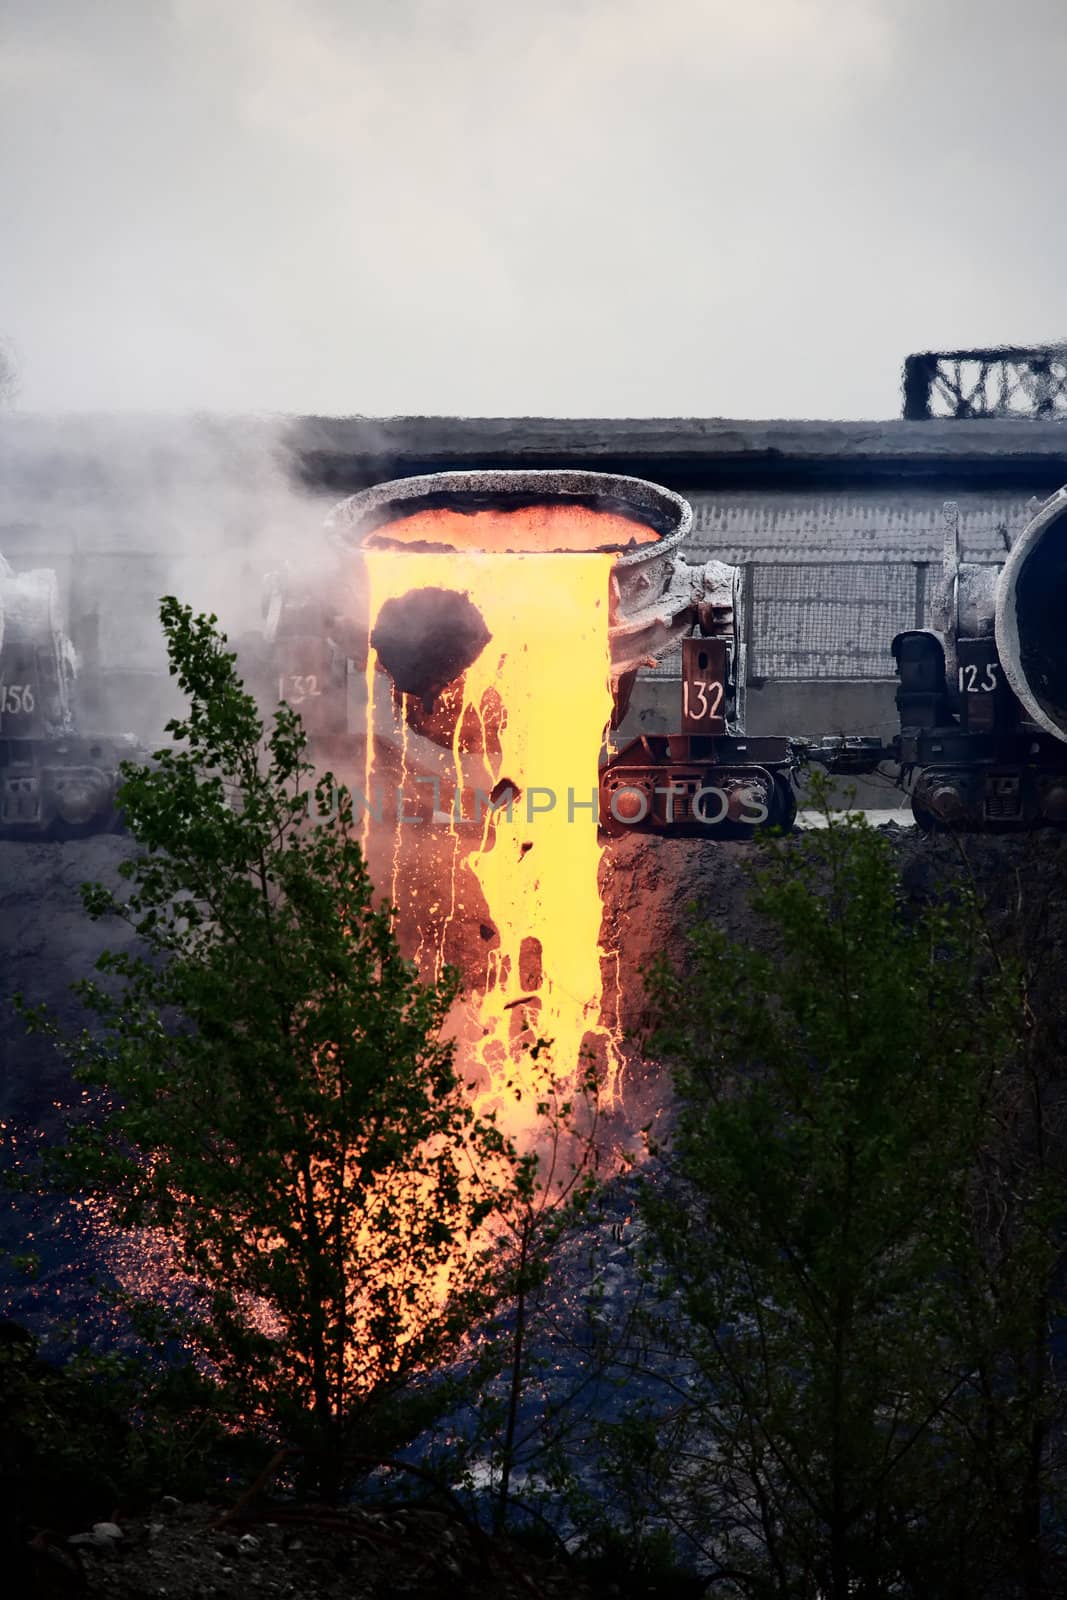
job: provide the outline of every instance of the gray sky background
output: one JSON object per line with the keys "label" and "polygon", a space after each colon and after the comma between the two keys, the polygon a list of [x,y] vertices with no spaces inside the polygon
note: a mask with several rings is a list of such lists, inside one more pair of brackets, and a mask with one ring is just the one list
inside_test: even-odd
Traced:
{"label": "gray sky background", "polygon": [[899,365],[911,349],[1060,339],[1067,335],[1064,85],[1067,80],[1067,4],[1059,0],[397,0],[0,0],[0,332],[18,361],[20,409],[264,412],[885,417],[899,413]]}

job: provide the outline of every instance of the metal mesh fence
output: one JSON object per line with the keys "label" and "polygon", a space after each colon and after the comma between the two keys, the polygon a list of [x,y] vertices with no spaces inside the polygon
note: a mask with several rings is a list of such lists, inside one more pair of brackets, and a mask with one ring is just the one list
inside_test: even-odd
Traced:
{"label": "metal mesh fence", "polygon": [[[744,566],[743,603],[749,679],[793,680],[804,679],[868,680],[893,678],[894,668],[890,648],[894,635],[905,629],[928,626],[932,581],[929,562],[866,562],[749,563]],[[653,677],[677,678],[680,674],[680,652],[646,672]]]}
{"label": "metal mesh fence", "polygon": [[879,565],[830,563],[806,566],[755,564],[750,569],[749,674],[758,678],[804,678],[863,679],[892,677],[893,667],[890,646],[894,634],[916,625],[919,601],[916,563]]}

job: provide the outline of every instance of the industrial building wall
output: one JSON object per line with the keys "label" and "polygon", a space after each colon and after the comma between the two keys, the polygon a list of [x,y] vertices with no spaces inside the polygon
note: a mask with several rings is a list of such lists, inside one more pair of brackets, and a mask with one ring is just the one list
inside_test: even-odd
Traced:
{"label": "industrial building wall", "polygon": [[215,610],[232,636],[259,621],[263,574],[286,560],[312,559],[332,496],[317,497],[290,487],[276,459],[278,425],[268,421],[234,425],[211,418],[92,418],[52,419],[11,417],[0,420],[0,553],[16,571],[48,567],[56,572],[66,623],[80,660],[76,707],[82,727],[100,733],[131,732],[150,743],[182,705],[168,672],[158,614],[160,597],[171,593],[200,610]]}
{"label": "industrial building wall", "polygon": [[713,556],[745,567],[749,678],[756,680],[868,680],[893,676],[888,644],[898,631],[929,625],[931,604],[941,572],[944,537],[944,504],[948,493],[957,502],[963,560],[981,563],[1001,563],[1011,540],[1032,516],[1032,497],[914,486],[905,481],[868,490],[693,492],[694,520],[690,559]]}
{"label": "industrial building wall", "polygon": [[[323,549],[322,522],[339,491],[298,486],[286,472],[280,424],[267,420],[237,423],[205,419],[8,419],[0,427],[0,552],[17,570],[45,566],[57,570],[72,632],[85,662],[84,685],[97,691],[88,711],[94,723],[152,738],[177,705],[164,662],[157,618],[159,596],[172,591],[199,607],[216,609],[233,633],[257,616],[262,573],[287,559],[300,568]],[[1029,492],[982,491],[941,473],[937,485],[912,481],[905,470],[869,486],[776,487],[776,483],[688,488],[682,469],[661,475],[692,501],[696,521],[686,554],[691,562],[715,556],[745,568],[749,727],[754,732],[890,734],[894,725],[890,642],[896,631],[925,623],[941,562],[944,499],[958,500],[964,558],[995,562],[1032,512]],[[668,662],[640,682],[627,728],[676,726],[677,661]],[[516,464],[522,464],[522,438],[516,435]]]}
{"label": "industrial building wall", "polygon": [[1006,538],[1030,518],[1030,492],[979,491],[953,485],[950,477],[936,485],[915,483],[903,473],[869,488],[778,489],[770,482],[763,488],[695,490],[688,495],[694,510],[693,548],[728,561],[756,560],[789,562],[799,555],[810,561],[845,559],[878,565],[891,555],[901,561],[941,561],[944,500],[951,497],[959,505],[961,541],[966,559],[976,561],[1002,559]]}

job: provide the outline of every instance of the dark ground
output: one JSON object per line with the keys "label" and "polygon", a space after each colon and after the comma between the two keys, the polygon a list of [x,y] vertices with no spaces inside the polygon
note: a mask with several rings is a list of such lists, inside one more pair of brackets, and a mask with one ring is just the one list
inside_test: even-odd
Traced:
{"label": "dark ground", "polygon": [[[64,1060],[46,1039],[28,1036],[10,1001],[19,992],[32,1004],[45,1004],[59,1021],[73,1030],[83,1018],[69,985],[90,973],[102,950],[127,946],[132,935],[122,922],[92,923],[82,910],[78,885],[91,879],[119,888],[118,866],[136,848],[126,836],[104,835],[73,843],[0,843],[0,1122],[7,1158],[56,1137],[79,1094]],[[646,1010],[643,977],[656,955],[683,958],[687,928],[706,917],[737,940],[759,942],[759,927],[745,901],[745,873],[754,856],[751,844],[662,839],[634,834],[608,843],[602,869],[606,938],[621,951],[620,1020],[627,1033],[641,1030]],[[888,830],[909,894],[924,899],[947,877],[970,878],[992,901],[999,915],[1046,910],[1048,925],[1040,932],[1042,981],[1059,986],[1067,935],[1067,840],[1057,836],[938,838],[890,825]],[[31,1322],[84,1300],[85,1265],[96,1257],[90,1218],[41,1213],[30,1226],[9,1198],[0,1197],[0,1249],[40,1250],[44,1269],[34,1286],[20,1285],[0,1302],[0,1314]],[[625,1086],[631,1100],[631,1125],[640,1128],[663,1097],[658,1066],[631,1049]],[[483,964],[485,954],[476,917],[468,929],[457,929],[449,959]],[[606,993],[614,986],[613,963],[605,963]],[[107,1323],[92,1332],[107,1341]]]}
{"label": "dark ground", "polygon": [[252,1595],[267,1600],[500,1600],[589,1600],[618,1591],[609,1586],[588,1587],[563,1557],[532,1556],[528,1550],[473,1534],[463,1523],[445,1512],[401,1508],[304,1517],[300,1521],[248,1520],[222,1525],[219,1509],[204,1505],[182,1505],[167,1499],[148,1516],[101,1524],[74,1539],[41,1540],[28,1584],[16,1600],[56,1600],[80,1592],[115,1600],[224,1600]]}
{"label": "dark ground", "polygon": [[[217,1510],[171,1504],[146,1517],[122,1519],[123,1538],[69,1546],[67,1526],[37,1559],[37,1576],[21,1592],[62,1595],[89,1583],[89,1592],[124,1600],[165,1594],[171,1600],[250,1594],[367,1600],[386,1595],[501,1597],[535,1594],[550,1597],[612,1592],[606,1587],[583,1589],[566,1563],[505,1548],[492,1552],[446,1513],[406,1510],[360,1513],[348,1527],[246,1524],[224,1531],[212,1526]],[[123,924],[92,924],[81,909],[78,885],[89,878],[118,886],[117,866],[134,848],[128,838],[105,836],[75,843],[23,844],[0,842],[0,946],[4,975],[0,999],[0,1122],[8,1154],[56,1137],[77,1094],[66,1065],[46,1041],[27,1036],[9,1001],[19,991],[73,1027],[80,1017],[68,985],[89,972],[101,951],[129,941]],[[744,874],[754,852],[745,844],[708,845],[698,840],[668,842],[632,835],[611,844],[603,864],[608,933],[622,951],[622,1020],[627,1029],[639,1028],[645,1011],[641,975],[660,951],[681,959],[688,925],[705,916],[736,938],[758,942],[761,933],[745,901]],[[950,877],[973,881],[990,899],[994,924],[1022,913],[1038,922],[1038,982],[1061,990],[1067,924],[1067,841],[1055,837],[946,839],[889,828],[907,893],[924,900]],[[0,1219],[0,1249],[39,1250],[43,1269],[33,1284],[0,1267],[0,1313],[45,1335],[42,1350],[63,1348],[56,1321],[73,1315],[80,1320],[76,1343],[107,1349],[115,1334],[86,1277],[105,1257],[90,1221],[60,1204],[28,1213],[25,1203],[6,1197]],[[647,1119],[648,1106],[663,1098],[658,1068],[634,1052],[630,1080],[634,1127]],[[621,1234],[617,1218],[602,1230],[610,1244]],[[596,1270],[622,1273],[619,1263]]]}

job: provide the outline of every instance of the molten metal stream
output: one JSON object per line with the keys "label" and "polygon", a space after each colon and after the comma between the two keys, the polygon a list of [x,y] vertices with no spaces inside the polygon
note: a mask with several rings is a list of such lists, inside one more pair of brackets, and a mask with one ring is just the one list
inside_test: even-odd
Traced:
{"label": "molten metal stream", "polygon": [[[657,538],[653,530],[619,516],[583,508],[540,506],[509,512],[424,512],[387,526],[365,551],[372,628],[385,602],[427,587],[464,593],[481,614],[490,640],[447,695],[461,700],[451,747],[456,789],[461,796],[508,781],[519,793],[511,811],[486,809],[481,827],[451,819],[451,882],[435,886],[440,914],[420,928],[424,947],[440,970],[450,922],[490,920],[493,934],[473,1006],[473,1054],[460,1067],[482,1079],[475,1109],[495,1112],[502,1130],[526,1145],[537,1142],[544,1067],[523,1048],[539,1038],[552,1041],[551,1068],[564,1093],[580,1071],[583,1049],[592,1051],[600,1068],[600,1103],[612,1102],[618,1065],[616,1033],[604,1023],[597,817],[598,760],[613,706],[609,674],[609,577],[617,549]],[[351,1218],[353,1255],[373,1281],[388,1276],[408,1294],[409,1327],[417,1332],[446,1300],[454,1268],[446,1265],[421,1284],[405,1282],[381,1251],[382,1239],[359,1212]],[[354,1293],[348,1382],[355,1394],[380,1377],[367,1297]],[[174,1278],[168,1242],[160,1235],[155,1261],[141,1239],[131,1254],[126,1236],[100,1217],[116,1251],[116,1270],[127,1287],[141,1286],[147,1269]],[[393,844],[393,899],[400,872],[432,871],[443,852],[426,851],[427,829],[397,823]],[[415,1228],[428,1202],[426,1185],[415,1175],[372,1201],[395,1211]],[[367,738],[366,795],[374,793],[373,738]],[[377,654],[372,648],[368,665],[368,709],[373,708]],[[456,1263],[479,1247],[479,1240],[456,1245]],[[277,1331],[267,1317],[261,1330]]]}
{"label": "molten metal stream", "polygon": [[[407,549],[365,547],[372,628],[385,602],[425,587],[463,592],[480,612],[491,638],[462,677],[461,705],[452,740],[452,759],[465,822],[452,815],[450,826],[457,841],[444,921],[432,934],[439,966],[448,920],[481,917],[478,891],[497,937],[491,940],[476,1006],[474,1061],[484,1082],[477,1108],[496,1111],[501,1125],[514,1136],[533,1130],[538,1072],[525,1049],[539,1038],[551,1042],[552,1071],[564,1084],[573,1083],[584,1053],[598,1060],[602,1103],[613,1099],[617,1061],[615,1034],[601,1019],[603,996],[597,812],[598,759],[612,711],[608,609],[609,577],[618,546],[655,539],[654,531],[616,515],[579,508],[545,506],[465,515],[445,510],[423,512],[381,530],[381,542],[408,544]],[[472,792],[500,785],[518,792],[511,810],[484,808],[481,831],[470,826]],[[420,829],[397,827],[393,862],[420,848]],[[373,705],[374,649],[368,662],[368,704]],[[473,717],[481,735],[471,739]]]}

